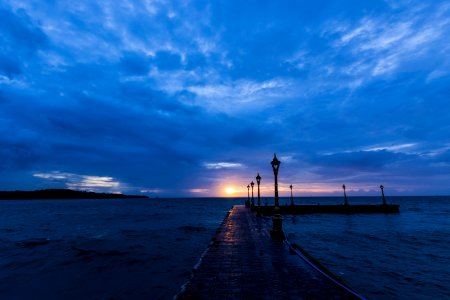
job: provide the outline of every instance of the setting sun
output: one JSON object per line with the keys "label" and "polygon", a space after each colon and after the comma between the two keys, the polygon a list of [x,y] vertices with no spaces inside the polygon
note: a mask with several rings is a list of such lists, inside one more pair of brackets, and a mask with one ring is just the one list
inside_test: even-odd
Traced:
{"label": "setting sun", "polygon": [[230,196],[236,192],[236,190],[232,187],[226,187],[225,190],[225,194],[228,196]]}

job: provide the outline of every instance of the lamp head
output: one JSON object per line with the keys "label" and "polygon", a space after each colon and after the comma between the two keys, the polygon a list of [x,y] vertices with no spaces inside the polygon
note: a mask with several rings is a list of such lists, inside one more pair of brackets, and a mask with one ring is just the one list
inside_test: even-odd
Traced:
{"label": "lamp head", "polygon": [[275,153],[274,156],[274,157],[271,163],[272,167],[275,173],[276,172],[277,172],[281,163],[277,158]]}
{"label": "lamp head", "polygon": [[260,177],[259,172],[256,177],[256,180],[259,186],[261,179],[261,175]]}

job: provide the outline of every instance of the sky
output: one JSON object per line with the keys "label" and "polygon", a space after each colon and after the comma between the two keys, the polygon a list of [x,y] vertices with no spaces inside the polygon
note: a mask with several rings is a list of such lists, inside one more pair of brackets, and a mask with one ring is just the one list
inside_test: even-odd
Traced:
{"label": "sky", "polygon": [[367,1],[252,1],[221,0],[216,1],[114,0],[109,1],[3,0],[0,6],[0,190],[62,188],[169,197],[247,196],[247,184],[260,172],[262,196],[273,196],[273,174],[270,163],[275,152],[281,162],[279,173],[280,196],[288,196],[291,183],[295,196],[342,195],[342,184],[346,183],[348,195],[380,195],[379,185],[384,184],[386,195],[449,195],[450,188],[450,1],[409,1],[405,0]]}

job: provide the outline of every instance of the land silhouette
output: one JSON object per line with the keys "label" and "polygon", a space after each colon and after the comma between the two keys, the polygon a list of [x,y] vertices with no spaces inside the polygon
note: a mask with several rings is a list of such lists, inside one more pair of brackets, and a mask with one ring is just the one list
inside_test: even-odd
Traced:
{"label": "land silhouette", "polygon": [[24,191],[0,191],[0,200],[20,200],[43,199],[113,199],[136,198],[150,198],[143,195],[129,195],[121,194],[103,193],[99,193],[88,191],[80,191],[68,189],[42,189],[44,190]]}

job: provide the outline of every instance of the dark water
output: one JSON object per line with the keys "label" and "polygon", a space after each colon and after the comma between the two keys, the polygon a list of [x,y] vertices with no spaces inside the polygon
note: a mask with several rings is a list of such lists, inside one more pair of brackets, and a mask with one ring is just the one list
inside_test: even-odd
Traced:
{"label": "dark water", "polygon": [[0,299],[171,299],[190,276],[190,271],[208,244],[215,230],[234,201],[221,199],[172,199],[152,200],[60,200],[0,201]]}
{"label": "dark water", "polygon": [[[0,201],[0,299],[171,299],[190,276],[190,271],[208,244],[214,232],[232,204],[241,204],[242,199],[210,199],[97,200],[66,200]],[[401,213],[393,215],[313,215],[285,217],[284,227],[291,241],[298,243],[368,299],[450,299],[450,197],[412,197],[407,198],[388,198],[401,205]],[[342,199],[334,198],[310,198],[300,200],[310,203],[337,203]],[[369,198],[350,198],[351,203],[375,201]]]}
{"label": "dark water", "polygon": [[[329,215],[323,214],[287,217],[283,225],[291,241],[296,242],[368,299],[450,299],[450,197],[396,197],[388,199],[401,205],[399,214],[387,214]],[[301,199],[306,203],[336,204],[341,200],[336,198],[311,199]],[[350,198],[351,203],[375,203],[376,199],[368,197]]]}

